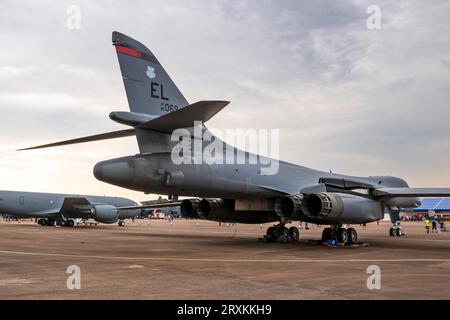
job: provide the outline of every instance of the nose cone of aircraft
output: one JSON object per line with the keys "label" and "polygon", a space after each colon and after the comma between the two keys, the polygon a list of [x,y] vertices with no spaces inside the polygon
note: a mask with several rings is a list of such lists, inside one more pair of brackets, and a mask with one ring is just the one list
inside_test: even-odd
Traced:
{"label": "nose cone of aircraft", "polygon": [[120,186],[125,186],[131,183],[134,177],[134,170],[130,163],[129,158],[118,158],[120,159],[115,159],[103,161],[98,163],[94,166],[93,173],[96,178],[101,181]]}

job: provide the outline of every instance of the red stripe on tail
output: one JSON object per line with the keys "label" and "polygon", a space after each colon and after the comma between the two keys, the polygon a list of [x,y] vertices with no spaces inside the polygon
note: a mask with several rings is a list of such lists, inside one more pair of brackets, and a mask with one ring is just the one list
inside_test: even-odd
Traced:
{"label": "red stripe on tail", "polygon": [[137,50],[122,46],[118,45],[116,45],[116,51],[124,54],[139,58],[141,58],[141,53],[138,51]]}

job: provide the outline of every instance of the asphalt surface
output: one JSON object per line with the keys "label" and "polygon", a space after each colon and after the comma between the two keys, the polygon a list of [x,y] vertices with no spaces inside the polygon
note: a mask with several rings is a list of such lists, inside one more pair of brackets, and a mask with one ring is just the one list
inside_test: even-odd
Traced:
{"label": "asphalt surface", "polygon": [[[68,228],[56,227],[41,227],[31,222],[0,222],[0,299],[450,299],[450,232],[426,235],[423,223],[403,223],[404,237],[390,237],[388,233],[389,223],[369,224],[366,230],[356,225],[361,241],[368,243],[369,247],[345,248],[331,248],[309,244],[307,239],[319,239],[322,229],[313,225],[310,230],[301,230],[301,243],[261,243],[256,239],[262,236],[268,226],[248,225],[220,226],[216,222],[187,220],[175,220],[172,226],[168,221],[142,220],[121,227],[110,225]],[[72,274],[66,273],[68,266],[79,266],[81,289],[68,290],[67,281]],[[379,267],[381,289],[369,289],[367,268],[374,265]]]}

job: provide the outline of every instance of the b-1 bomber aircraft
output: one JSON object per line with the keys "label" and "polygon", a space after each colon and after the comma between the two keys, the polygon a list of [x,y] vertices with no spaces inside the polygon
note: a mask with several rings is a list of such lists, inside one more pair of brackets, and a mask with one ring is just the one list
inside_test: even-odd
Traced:
{"label": "b-1 bomber aircraft", "polygon": [[[180,204],[182,216],[227,222],[260,224],[270,222],[279,222],[274,226],[267,229],[267,236],[277,240],[298,239],[297,228],[286,229],[286,223],[297,220],[329,226],[323,230],[322,240],[336,239],[340,242],[353,243],[357,241],[356,229],[343,227],[348,224],[363,224],[383,219],[385,211],[390,214],[393,225],[390,230],[390,235],[402,235],[397,223],[401,208],[413,208],[419,206],[421,197],[450,196],[450,188],[410,188],[404,179],[391,176],[376,176],[360,177],[324,172],[281,161],[277,162],[278,171],[267,175],[267,166],[277,161],[237,149],[212,134],[204,124],[230,102],[224,101],[198,101],[190,105],[152,52],[141,43],[119,32],[113,32],[112,39],[118,58],[129,106],[130,112],[116,111],[109,114],[110,119],[129,127],[127,129],[28,148],[33,149],[130,136],[136,136],[139,149],[139,154],[98,162],[93,169],[96,179],[118,186],[146,193],[164,194],[176,199],[180,196],[195,197],[181,201],[173,201],[174,205]],[[202,151],[209,147],[212,141],[221,147],[215,149],[215,153],[225,155],[227,151],[232,150],[232,155],[241,154],[246,163],[207,163],[195,149],[198,145]],[[194,152],[183,154],[184,160],[180,163],[173,160],[174,149],[193,146]],[[265,160],[252,163],[247,160],[256,158]],[[209,142],[202,138],[206,135],[210,137]]]}

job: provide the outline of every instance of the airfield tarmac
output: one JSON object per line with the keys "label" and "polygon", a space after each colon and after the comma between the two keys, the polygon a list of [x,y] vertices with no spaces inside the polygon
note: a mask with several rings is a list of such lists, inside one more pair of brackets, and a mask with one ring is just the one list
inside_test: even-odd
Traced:
{"label": "airfield tarmac", "polygon": [[[215,222],[192,220],[175,220],[172,226],[168,221],[143,220],[128,223],[126,227],[107,225],[69,228],[53,227],[41,227],[31,222],[0,222],[0,299],[450,299],[450,232],[426,235],[423,223],[403,223],[404,237],[390,237],[388,233],[389,223],[369,224],[366,230],[356,226],[361,241],[368,242],[371,246],[349,249],[314,246],[304,243],[290,243],[286,244],[257,242],[257,238],[262,236],[269,225],[260,230],[259,225],[238,225],[226,227]],[[81,290],[67,290],[66,281],[69,276],[66,272],[69,265],[78,265],[81,271]],[[366,283],[369,276],[367,269],[369,265],[379,265],[381,273],[381,289],[369,290]],[[301,239],[319,239],[322,228],[312,225],[310,230],[301,230]]]}

